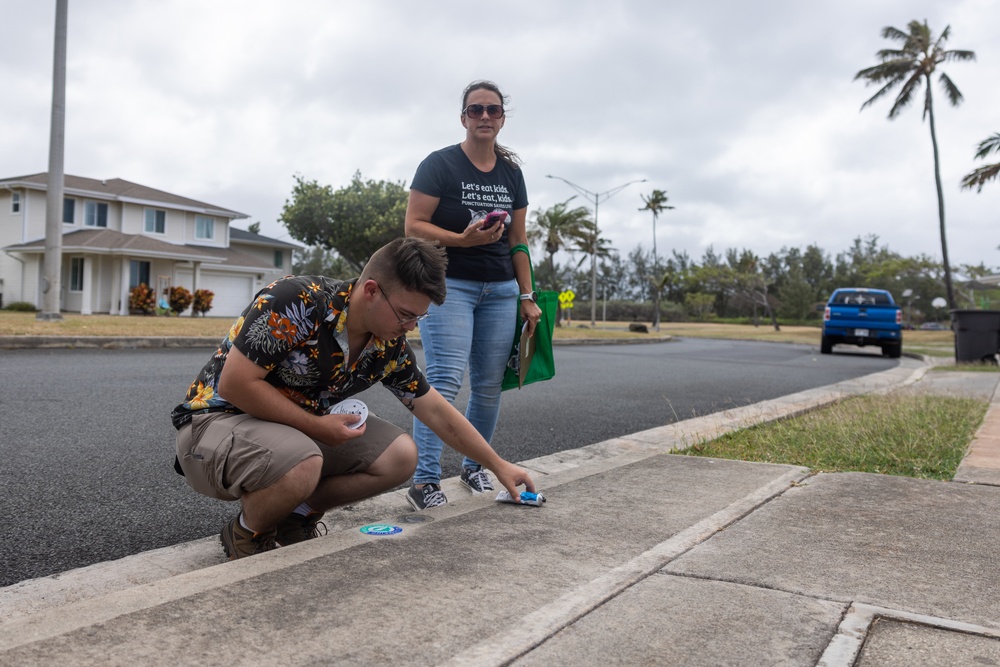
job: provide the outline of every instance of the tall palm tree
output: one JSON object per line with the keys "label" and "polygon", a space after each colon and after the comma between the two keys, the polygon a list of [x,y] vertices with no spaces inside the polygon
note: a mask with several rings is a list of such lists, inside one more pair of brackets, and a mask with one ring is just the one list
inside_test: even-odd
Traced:
{"label": "tall palm tree", "polygon": [[[944,44],[949,37],[950,26],[946,27],[936,40],[927,23],[914,20],[908,24],[908,33],[890,26],[882,29],[882,38],[903,42],[900,49],[883,49],[877,52],[880,64],[859,71],[854,78],[866,80],[866,86],[877,85],[883,86],[861,106],[862,110],[898,86],[899,91],[888,114],[890,120],[894,119],[911,101],[923,82],[926,84],[923,109],[923,118],[928,118],[933,149],[944,276],[949,308],[954,309],[955,303],[947,248],[943,194],[940,173],[940,163],[934,121],[931,78],[940,64],[945,62],[975,60],[975,52],[966,50],[944,50]],[[962,94],[946,73],[940,72],[939,81],[951,105],[958,106],[963,100]]]}
{"label": "tall palm tree", "polygon": [[654,189],[649,196],[639,195],[646,206],[637,210],[650,210],[653,217],[653,245],[654,273],[653,281],[654,293],[654,330],[658,332],[660,328],[660,296],[665,280],[660,274],[659,270],[656,243],[656,222],[660,213],[666,210],[671,210],[675,207],[667,205],[668,197],[665,190]]}
{"label": "tall palm tree", "polygon": [[[963,178],[961,184],[963,189],[968,188],[977,187],[977,192],[981,192],[983,185],[987,182],[1000,176],[1000,162],[989,165],[985,165],[976,169]],[[984,160],[991,151],[1000,154],[1000,133],[997,133],[980,143],[975,157]]]}
{"label": "tall palm tree", "polygon": [[[568,205],[576,196],[547,209],[534,211],[533,220],[527,231],[529,243],[540,243],[544,249],[549,267],[548,275],[555,281],[555,273],[554,254],[572,243],[577,243],[586,236],[588,227],[592,223],[589,210],[584,207],[569,209]],[[558,289],[558,285],[549,285],[549,289]]]}

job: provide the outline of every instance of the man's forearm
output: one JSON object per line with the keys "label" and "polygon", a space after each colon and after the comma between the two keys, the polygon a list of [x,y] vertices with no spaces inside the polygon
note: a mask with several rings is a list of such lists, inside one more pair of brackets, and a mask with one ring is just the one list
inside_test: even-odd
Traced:
{"label": "man's forearm", "polygon": [[224,386],[220,386],[220,394],[228,401],[244,412],[256,418],[267,421],[284,424],[313,437],[313,433],[317,416],[305,410],[263,379],[253,379],[236,386],[225,387],[226,392],[222,393]]}

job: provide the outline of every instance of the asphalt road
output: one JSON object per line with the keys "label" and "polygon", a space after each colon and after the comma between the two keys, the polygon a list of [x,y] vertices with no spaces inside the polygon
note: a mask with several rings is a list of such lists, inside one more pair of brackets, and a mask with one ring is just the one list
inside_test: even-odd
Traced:
{"label": "asphalt road", "polygon": [[[174,431],[168,416],[212,351],[204,348],[181,350],[0,350],[0,586],[215,534],[236,509],[235,505],[198,496],[172,471]],[[864,352],[821,355],[815,346],[692,339],[658,344],[556,347],[557,376],[553,380],[506,393],[494,446],[507,459],[517,461],[597,442],[617,436],[853,378],[892,367],[898,362]],[[376,387],[358,396],[375,412],[409,430],[410,415],[388,392]],[[444,458],[445,476],[457,475],[460,457],[448,449]],[[460,395],[456,404],[463,409],[466,396]]]}

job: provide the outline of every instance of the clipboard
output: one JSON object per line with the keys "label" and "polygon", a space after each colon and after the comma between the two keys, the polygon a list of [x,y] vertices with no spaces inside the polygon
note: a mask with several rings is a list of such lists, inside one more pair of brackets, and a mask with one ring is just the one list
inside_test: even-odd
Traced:
{"label": "clipboard", "polygon": [[522,331],[519,342],[518,389],[522,388],[526,377],[530,368],[533,357],[535,353],[535,337],[528,334],[528,324],[526,321],[522,327]]}

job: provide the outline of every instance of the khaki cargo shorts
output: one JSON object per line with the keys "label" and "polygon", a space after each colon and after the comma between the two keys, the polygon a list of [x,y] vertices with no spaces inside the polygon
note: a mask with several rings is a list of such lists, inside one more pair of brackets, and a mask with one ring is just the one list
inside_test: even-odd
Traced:
{"label": "khaki cargo shorts", "polygon": [[195,414],[190,423],[179,429],[176,441],[177,458],[189,486],[200,494],[224,500],[237,500],[244,494],[271,486],[295,466],[311,456],[323,456],[322,478],[365,471],[404,430],[371,414],[367,418],[365,434],[334,447],[316,441],[292,427],[254,418],[248,414],[215,413]]}

